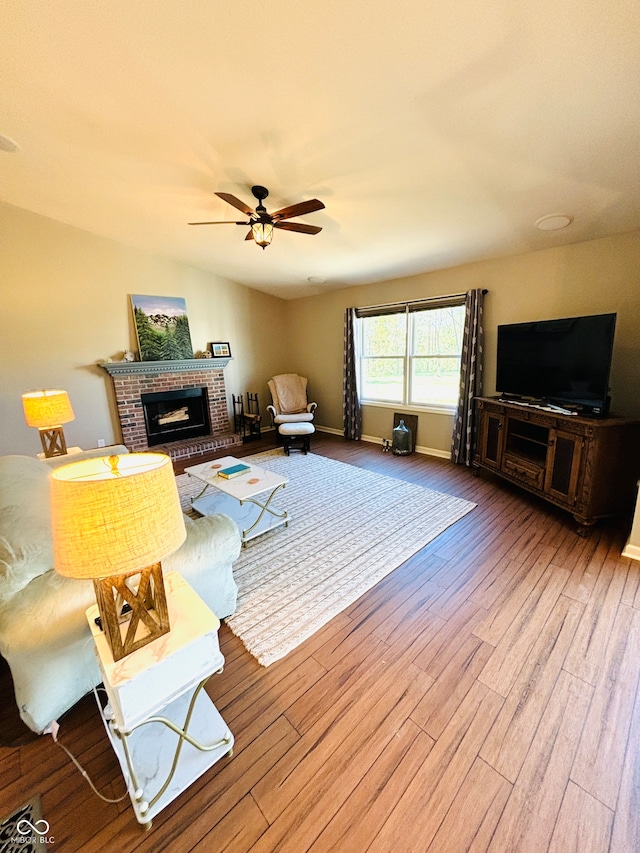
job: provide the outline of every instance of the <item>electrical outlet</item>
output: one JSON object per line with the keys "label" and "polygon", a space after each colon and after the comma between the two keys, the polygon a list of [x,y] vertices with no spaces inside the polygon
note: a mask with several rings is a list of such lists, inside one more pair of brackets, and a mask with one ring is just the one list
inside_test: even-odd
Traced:
{"label": "electrical outlet", "polygon": [[105,447],[106,443],[105,440],[100,438],[100,439],[97,440],[97,447]]}

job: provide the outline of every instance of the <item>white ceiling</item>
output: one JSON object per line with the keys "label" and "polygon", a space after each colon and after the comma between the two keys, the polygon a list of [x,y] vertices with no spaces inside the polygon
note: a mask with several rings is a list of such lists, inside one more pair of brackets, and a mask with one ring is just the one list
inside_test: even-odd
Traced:
{"label": "white ceiling", "polygon": [[[284,298],[624,232],[640,227],[640,8],[636,0],[459,0],[455,2],[416,0],[279,0],[273,3],[220,0],[3,0],[0,22],[0,131],[21,146],[17,153],[0,152],[0,200],[122,242],[168,256]],[[317,236],[278,231],[266,251],[244,240],[247,229],[231,225],[188,227],[187,221],[243,218],[213,192],[231,192],[254,206],[251,184],[269,187],[269,211],[310,198],[321,198],[327,209],[299,219],[324,228]],[[559,232],[538,232],[533,223],[544,214],[567,212],[574,224]]]}

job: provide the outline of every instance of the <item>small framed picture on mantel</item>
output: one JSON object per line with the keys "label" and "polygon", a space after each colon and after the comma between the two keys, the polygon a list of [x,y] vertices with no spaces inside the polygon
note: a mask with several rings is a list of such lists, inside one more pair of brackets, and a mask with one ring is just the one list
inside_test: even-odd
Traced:
{"label": "small framed picture on mantel", "polygon": [[209,344],[212,357],[231,357],[231,351],[229,342],[213,342]]}

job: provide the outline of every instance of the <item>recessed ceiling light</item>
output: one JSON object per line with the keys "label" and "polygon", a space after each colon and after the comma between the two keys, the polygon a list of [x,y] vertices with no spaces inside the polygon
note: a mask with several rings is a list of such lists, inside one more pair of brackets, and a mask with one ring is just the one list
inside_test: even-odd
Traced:
{"label": "recessed ceiling light", "polygon": [[19,150],[19,145],[14,140],[7,136],[0,134],[0,151],[4,151],[9,153],[13,153]]}
{"label": "recessed ceiling light", "polygon": [[322,277],[318,276],[309,276],[307,280],[309,283],[316,284],[322,284],[326,282],[326,279]]}
{"label": "recessed ceiling light", "polygon": [[535,222],[535,226],[539,229],[545,231],[552,231],[559,230],[568,226],[573,222],[573,216],[566,214],[549,214],[540,218]]}

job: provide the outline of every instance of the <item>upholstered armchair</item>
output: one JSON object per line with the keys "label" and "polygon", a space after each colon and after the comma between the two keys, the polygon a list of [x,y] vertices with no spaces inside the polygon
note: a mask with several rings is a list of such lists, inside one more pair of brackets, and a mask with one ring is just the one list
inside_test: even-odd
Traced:
{"label": "upholstered armchair", "polygon": [[294,374],[281,374],[273,377],[268,383],[272,398],[273,404],[267,407],[271,415],[273,424],[275,428],[278,443],[283,445],[285,453],[289,456],[291,449],[299,449],[305,454],[309,451],[311,437],[316,430],[312,422],[317,404],[313,402],[309,403],[307,397],[307,378]]}
{"label": "upholstered armchair", "polygon": [[317,406],[317,402],[308,402],[307,395],[307,378],[291,373],[277,375],[270,379],[268,384],[272,399],[272,404],[267,407],[271,415],[273,423],[277,431],[281,424],[312,422]]}

